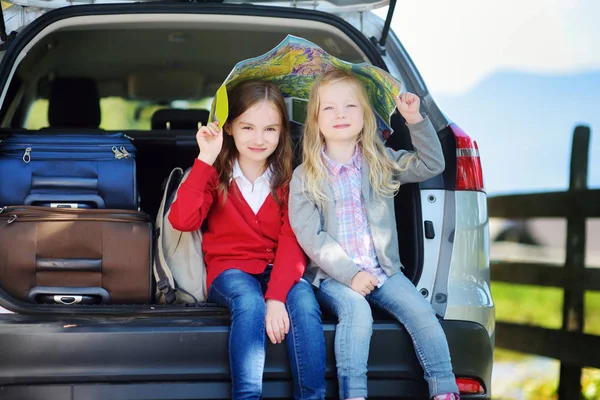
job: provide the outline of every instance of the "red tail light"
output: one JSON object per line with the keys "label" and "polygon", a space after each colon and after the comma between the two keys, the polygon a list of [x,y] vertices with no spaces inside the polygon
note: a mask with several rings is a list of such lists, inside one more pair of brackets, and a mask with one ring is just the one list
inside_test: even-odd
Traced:
{"label": "red tail light", "polygon": [[460,394],[484,394],[485,390],[484,389],[480,382],[475,379],[470,378],[466,378],[456,377],[456,381]]}
{"label": "red tail light", "polygon": [[455,123],[449,126],[455,137],[457,146],[457,150],[456,186],[456,190],[472,190],[483,191],[484,189],[482,170],[477,143],[470,137],[459,127]]}

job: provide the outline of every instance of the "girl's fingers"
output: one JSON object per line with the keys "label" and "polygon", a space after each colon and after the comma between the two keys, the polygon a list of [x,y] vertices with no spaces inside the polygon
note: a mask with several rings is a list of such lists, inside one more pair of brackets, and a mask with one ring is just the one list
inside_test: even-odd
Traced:
{"label": "girl's fingers", "polygon": [[289,333],[290,325],[289,317],[286,312],[286,314],[283,315],[283,319],[285,332],[286,336]]}
{"label": "girl's fingers", "polygon": [[273,344],[275,344],[277,343],[276,338],[274,334],[274,332],[271,321],[269,320],[267,320],[265,326],[266,324],[266,331],[267,335]]}
{"label": "girl's fingers", "polygon": [[277,344],[281,343],[282,339],[281,334],[281,328],[279,324],[279,321],[274,321],[274,330],[276,341]]}
{"label": "girl's fingers", "polygon": [[412,104],[419,99],[417,95],[412,93],[406,92],[404,92],[399,95],[397,99],[397,104],[399,105],[403,104],[407,105],[411,105]]}
{"label": "girl's fingers", "polygon": [[279,318],[280,337],[280,343],[284,341],[286,333],[285,319],[285,315],[283,314],[281,314]]}
{"label": "girl's fingers", "polygon": [[269,338],[273,344],[279,344],[284,340],[285,336],[285,324],[282,317],[278,319],[268,320],[266,322],[266,332]]}
{"label": "girl's fingers", "polygon": [[419,101],[419,97],[417,95],[413,94],[411,94],[409,100],[409,104],[413,104]]}
{"label": "girl's fingers", "polygon": [[211,136],[211,134],[210,130],[206,127],[204,126],[198,131],[197,135],[201,137],[207,137]]}
{"label": "girl's fingers", "polygon": [[283,321],[280,319],[279,318],[276,322],[276,333],[277,343],[281,343],[283,341],[284,335],[284,330]]}
{"label": "girl's fingers", "polygon": [[209,128],[213,136],[215,136],[219,133],[219,129],[214,123],[210,123],[209,126]]}

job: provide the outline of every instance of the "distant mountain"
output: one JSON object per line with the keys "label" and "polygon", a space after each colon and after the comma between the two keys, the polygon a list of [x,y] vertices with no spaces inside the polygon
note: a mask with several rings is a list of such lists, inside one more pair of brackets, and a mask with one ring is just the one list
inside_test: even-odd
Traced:
{"label": "distant mountain", "polygon": [[586,124],[592,128],[588,182],[591,187],[600,187],[600,71],[570,75],[543,75],[524,73],[503,72],[493,75],[465,94],[458,96],[433,96],[443,111],[478,142],[482,159],[485,183],[489,194],[567,189],[568,183],[568,172],[573,128],[578,124]]}

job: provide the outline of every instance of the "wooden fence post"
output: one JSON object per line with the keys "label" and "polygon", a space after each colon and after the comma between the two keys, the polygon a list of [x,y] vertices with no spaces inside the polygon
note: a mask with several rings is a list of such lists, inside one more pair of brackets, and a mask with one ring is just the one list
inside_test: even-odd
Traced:
{"label": "wooden fence post", "polygon": [[[578,213],[573,213],[567,219],[566,255],[565,264],[565,275],[570,278],[572,284],[567,286],[564,291],[562,331],[582,333],[584,326],[584,291],[582,282],[585,264],[586,228],[586,217]],[[575,198],[579,192],[587,190],[588,163],[590,127],[578,126],[574,130],[571,156],[569,194],[571,199]],[[568,364],[562,360],[560,368],[559,393],[559,400],[572,400],[581,398],[581,366]],[[572,206],[575,207],[575,201],[571,201]]]}

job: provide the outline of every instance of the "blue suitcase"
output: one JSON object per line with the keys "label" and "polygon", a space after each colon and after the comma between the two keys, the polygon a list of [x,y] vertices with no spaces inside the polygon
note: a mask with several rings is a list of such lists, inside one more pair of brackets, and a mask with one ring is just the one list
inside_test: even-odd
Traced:
{"label": "blue suitcase", "polygon": [[138,209],[138,200],[136,180],[135,148],[123,134],[55,134],[38,133],[34,134],[15,134],[1,141],[0,146],[0,205],[33,205],[75,208],[93,208]]}

